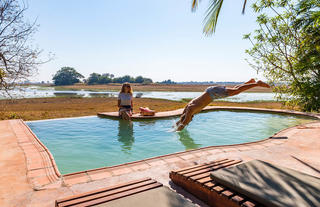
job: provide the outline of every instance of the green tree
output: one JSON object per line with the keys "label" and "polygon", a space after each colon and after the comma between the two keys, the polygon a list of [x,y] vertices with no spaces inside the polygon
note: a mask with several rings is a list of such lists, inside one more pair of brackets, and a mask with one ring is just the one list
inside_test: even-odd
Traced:
{"label": "green tree", "polygon": [[125,76],[114,78],[113,81],[115,83],[121,83],[130,82],[132,83],[136,80],[134,78],[128,75],[125,75]]}
{"label": "green tree", "polygon": [[[205,20],[205,24],[203,30],[203,31],[206,35],[210,35],[215,31],[218,19],[224,0],[211,0],[211,1],[208,8],[206,12]],[[200,0],[192,0],[192,11],[195,11],[197,8]],[[243,4],[242,13],[244,14],[246,6],[247,0],[243,0],[244,3]],[[268,0],[270,1],[272,0]]]}
{"label": "green tree", "polygon": [[159,83],[161,84],[176,84],[176,82],[175,82],[170,79],[166,80],[163,81]]}
{"label": "green tree", "polygon": [[88,85],[101,84],[107,84],[112,82],[112,77],[114,77],[114,75],[113,74],[105,73],[101,75],[101,74],[96,73],[92,73],[87,80]]}
{"label": "green tree", "polygon": [[131,82],[132,84],[135,80],[134,77],[128,76],[130,75],[126,75],[122,77],[122,83],[127,82]]}
{"label": "green tree", "polygon": [[245,35],[244,38],[249,40],[252,44],[252,48],[246,51],[252,57],[251,66],[259,72],[261,71],[269,81],[277,84],[274,90],[278,93],[278,98],[293,106],[298,105],[305,111],[319,111],[320,107],[320,12],[320,4],[319,0],[302,0],[298,2],[294,0],[258,0],[253,6],[254,11],[260,14],[257,18],[259,28],[254,31],[254,35],[250,34]]}
{"label": "green tree", "polygon": [[305,110],[309,111],[313,110],[318,111],[320,110],[320,0],[304,0],[299,3],[298,18],[294,25],[296,28],[300,28],[303,32],[301,44],[298,48],[297,51],[298,62],[296,63],[295,67],[298,73],[303,76],[303,80],[301,83],[301,87],[296,87],[297,92],[296,92],[298,103],[304,103],[303,106]]}
{"label": "green tree", "polygon": [[74,68],[70,67],[63,67],[58,71],[57,71],[52,80],[54,80],[54,84],[57,85],[72,85],[76,83],[80,82],[79,78],[84,78],[84,76],[77,72]]}
{"label": "green tree", "polygon": [[88,79],[87,80],[87,84],[90,85],[98,84],[100,79],[101,75],[97,73],[94,73],[90,74]]}
{"label": "green tree", "polygon": [[107,84],[112,82],[111,75],[112,74],[106,73],[104,74],[102,74],[99,80],[99,83],[102,84]]}
{"label": "green tree", "polygon": [[137,76],[135,79],[135,83],[143,83],[144,82],[144,78],[141,76]]}
{"label": "green tree", "polygon": [[122,83],[122,79],[120,77],[116,77],[112,79],[112,82],[115,83]]}
{"label": "green tree", "polygon": [[148,78],[144,78],[144,82],[143,80],[142,84],[149,84],[153,83],[152,79]]}

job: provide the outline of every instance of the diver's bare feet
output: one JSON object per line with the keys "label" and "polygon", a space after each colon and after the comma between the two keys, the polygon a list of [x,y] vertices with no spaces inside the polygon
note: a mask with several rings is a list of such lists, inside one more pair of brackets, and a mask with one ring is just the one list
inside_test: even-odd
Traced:
{"label": "diver's bare feet", "polygon": [[271,86],[266,83],[260,80],[257,82],[258,86],[269,88],[271,88],[269,87]]}
{"label": "diver's bare feet", "polygon": [[246,84],[251,83],[256,83],[255,79],[253,78],[248,81],[244,83]]}

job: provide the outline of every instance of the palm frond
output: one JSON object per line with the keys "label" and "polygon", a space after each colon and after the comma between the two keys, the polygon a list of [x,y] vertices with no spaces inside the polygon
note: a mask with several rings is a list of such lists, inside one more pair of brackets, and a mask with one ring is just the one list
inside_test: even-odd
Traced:
{"label": "palm frond", "polygon": [[[205,22],[205,23],[203,31],[206,35],[210,35],[215,32],[216,27],[220,11],[222,7],[223,1],[224,0],[211,0],[209,7],[206,12],[206,16],[204,20]],[[195,11],[198,7],[200,0],[192,0],[192,11]],[[242,14],[246,13],[245,12],[247,1],[248,0],[244,0],[244,2],[242,10]]]}
{"label": "palm frond", "polygon": [[212,0],[212,1],[208,9],[207,10],[205,19],[205,23],[203,31],[206,35],[210,35],[215,31],[219,15],[220,11],[221,11],[222,5],[224,0]]}
{"label": "palm frond", "polygon": [[243,9],[242,10],[242,14],[246,13],[245,12],[247,0],[244,0]]}
{"label": "palm frond", "polygon": [[197,9],[198,5],[200,0],[192,0],[192,6],[191,10],[194,11]]}

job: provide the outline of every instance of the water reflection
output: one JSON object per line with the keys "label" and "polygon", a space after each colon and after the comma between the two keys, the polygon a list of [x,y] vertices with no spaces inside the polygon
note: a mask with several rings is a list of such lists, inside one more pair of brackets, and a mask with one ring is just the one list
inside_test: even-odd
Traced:
{"label": "water reflection", "polygon": [[185,129],[179,132],[177,132],[177,133],[179,137],[179,141],[184,145],[185,149],[185,150],[194,149],[201,147],[201,144],[196,144],[192,138],[191,137],[188,131],[186,130],[188,129]]}
{"label": "water reflection", "polygon": [[155,119],[151,119],[149,120],[145,120],[137,122],[138,125],[142,127],[150,127],[148,126],[152,127],[150,126],[155,126],[156,122],[156,120]]}
{"label": "water reflection", "polygon": [[134,138],[133,123],[130,121],[123,120],[119,120],[118,133],[118,141],[122,143],[121,145],[122,151],[129,153],[131,149],[134,142]]}

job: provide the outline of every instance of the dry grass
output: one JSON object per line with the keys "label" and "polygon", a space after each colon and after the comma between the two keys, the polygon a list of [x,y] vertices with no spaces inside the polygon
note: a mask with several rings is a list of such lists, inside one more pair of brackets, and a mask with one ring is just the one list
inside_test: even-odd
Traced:
{"label": "dry grass", "polygon": [[[61,97],[59,98],[44,98],[20,99],[11,101],[5,100],[0,100],[0,119],[13,119],[20,118],[24,120],[36,120],[69,117],[73,117],[91,115],[95,115],[99,112],[104,112],[117,111],[117,98],[83,98]],[[185,106],[187,102],[182,102],[157,99],[137,98],[134,101],[134,111],[138,111],[139,106],[147,106],[158,111],[163,111],[174,110]],[[285,108],[280,102],[255,102],[243,103],[221,102],[214,102],[209,105],[226,106],[239,106],[248,107],[267,108],[276,109]]]}
{"label": "dry grass", "polygon": [[[2,110],[0,110],[0,119],[8,119],[21,118],[25,120],[35,120],[55,118],[70,117],[82,116],[91,115],[95,115],[99,112],[104,112],[117,111],[117,98],[80,98],[62,97],[60,98],[44,98],[22,99],[14,100],[13,102],[9,101],[1,100],[0,102],[0,106]],[[172,110],[177,109],[183,107],[186,103],[172,101],[152,99],[134,99],[134,110],[137,111],[139,106],[148,106],[158,111]]]}
{"label": "dry grass", "polygon": [[[133,86],[133,90],[136,91],[180,91],[178,92],[185,91],[200,92],[205,90],[208,86],[212,86],[210,85],[189,85],[177,84],[173,85],[157,84],[149,84],[145,85],[141,84],[130,84]],[[60,86],[55,88],[65,90],[67,89],[76,90],[84,89],[87,90],[104,90],[119,91],[121,87],[121,84],[113,84],[97,85],[93,85],[75,84],[77,85],[65,86]],[[261,87],[256,87],[249,90],[247,91],[250,92],[272,92],[272,89],[265,88]]]}

